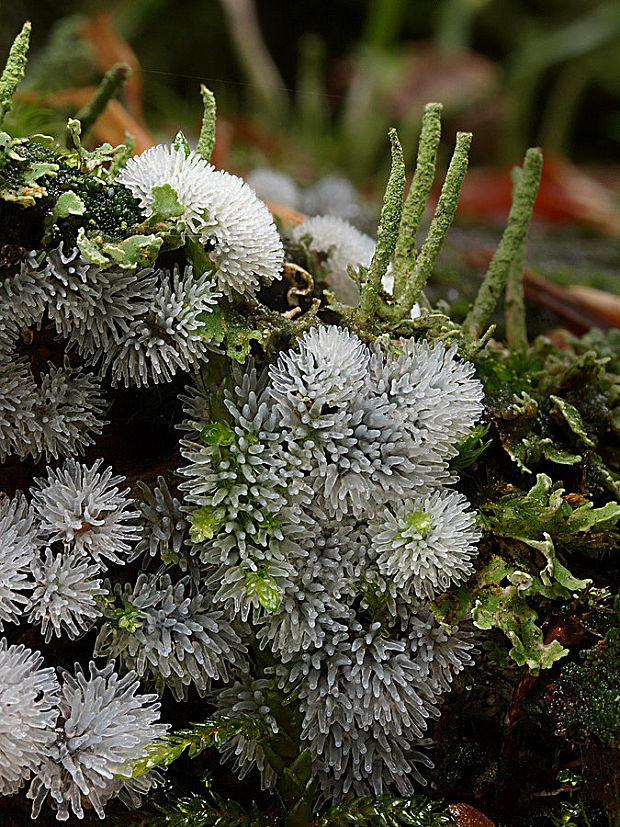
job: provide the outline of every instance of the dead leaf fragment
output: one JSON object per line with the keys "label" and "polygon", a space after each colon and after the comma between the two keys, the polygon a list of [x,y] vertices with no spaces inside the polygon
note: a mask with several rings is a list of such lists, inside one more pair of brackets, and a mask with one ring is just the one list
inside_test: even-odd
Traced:
{"label": "dead leaf fragment", "polygon": [[449,805],[448,809],[457,827],[495,827],[495,824],[478,810],[469,804],[462,803]]}

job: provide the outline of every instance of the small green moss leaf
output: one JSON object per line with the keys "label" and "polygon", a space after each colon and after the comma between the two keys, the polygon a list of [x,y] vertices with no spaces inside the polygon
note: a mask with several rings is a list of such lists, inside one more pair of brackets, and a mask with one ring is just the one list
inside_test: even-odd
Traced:
{"label": "small green moss leaf", "polygon": [[457,444],[458,455],[452,460],[451,465],[456,471],[461,471],[467,468],[477,461],[482,454],[492,443],[491,439],[485,441],[484,436],[488,433],[490,426],[490,422],[477,427]]}
{"label": "small green moss leaf", "polygon": [[207,444],[212,445],[231,445],[235,440],[235,436],[234,432],[226,422],[221,421],[217,421],[203,428],[200,434],[201,440]]}
{"label": "small green moss leaf", "polygon": [[427,535],[432,526],[432,515],[421,510],[417,510],[417,511],[409,513],[403,518],[403,521],[407,527],[413,527],[423,538]]}
{"label": "small green moss leaf", "polygon": [[256,594],[259,602],[267,611],[272,612],[276,611],[279,605],[280,598],[276,582],[270,575],[265,575],[259,572],[251,572],[246,577],[245,584],[246,596],[250,597]]}
{"label": "small green moss leaf", "polygon": [[133,634],[142,626],[142,615],[141,610],[129,603],[121,612],[120,610],[117,620],[117,624],[120,628],[124,629]]}
{"label": "small green moss leaf", "polygon": [[190,520],[190,537],[193,542],[200,543],[213,538],[217,533],[225,521],[216,508],[212,506],[201,506],[192,513]]}
{"label": "small green moss leaf", "polygon": [[613,748],[620,742],[620,671],[618,667],[620,660],[620,629],[614,627],[606,634],[605,638],[587,652],[584,663],[568,663],[563,666],[559,676],[548,689],[549,711],[556,721],[557,733],[574,743],[586,743],[594,737]]}

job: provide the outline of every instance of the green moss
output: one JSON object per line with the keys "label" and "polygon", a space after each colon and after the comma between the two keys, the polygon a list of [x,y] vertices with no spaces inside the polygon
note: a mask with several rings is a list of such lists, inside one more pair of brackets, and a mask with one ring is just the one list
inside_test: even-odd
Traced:
{"label": "green moss", "polygon": [[573,742],[582,742],[592,737],[610,746],[617,745],[620,738],[620,628],[615,628],[608,632],[604,639],[586,653],[583,664],[569,663],[564,666],[557,681],[549,689],[550,713],[555,719],[557,733]]}
{"label": "green moss", "polygon": [[[96,174],[83,171],[72,163],[73,157],[54,151],[36,139],[15,145],[5,163],[0,169],[0,198],[4,201],[15,201],[18,197],[25,207],[36,207],[35,215],[21,214],[24,222],[38,219],[41,224],[41,234],[46,216],[57,217],[54,213],[58,200],[68,192],[72,192],[85,206],[81,216],[71,216],[71,223],[64,221],[60,235],[68,240],[74,241],[79,226],[115,241],[125,239],[131,228],[146,220],[138,202],[124,186],[105,181]],[[32,175],[39,172],[35,179]]]}

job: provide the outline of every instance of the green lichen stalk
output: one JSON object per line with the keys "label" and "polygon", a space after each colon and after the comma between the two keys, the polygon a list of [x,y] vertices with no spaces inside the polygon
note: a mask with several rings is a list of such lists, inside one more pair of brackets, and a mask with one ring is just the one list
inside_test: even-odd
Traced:
{"label": "green lichen stalk", "polygon": [[495,307],[500,294],[506,284],[511,267],[517,258],[525,240],[529,226],[541,176],[543,160],[542,151],[538,148],[530,148],[526,154],[522,171],[514,188],[512,205],[510,211],[507,225],[499,245],[491,261],[473,305],[464,322],[464,326],[471,334],[473,338],[478,338],[486,326]]}
{"label": "green lichen stalk", "polygon": [[408,275],[415,265],[417,255],[416,244],[416,236],[435,175],[437,154],[441,133],[441,114],[443,107],[441,103],[428,103],[425,108],[422,124],[415,170],[402,213],[400,230],[394,257],[394,296],[397,300],[401,295],[406,283]]}
{"label": "green lichen stalk", "polygon": [[[525,303],[523,279],[523,270],[525,254],[525,237],[524,237],[515,255],[509,270],[506,285],[505,308],[506,334],[507,343],[512,347],[518,350],[527,349],[528,341],[525,308]],[[522,175],[522,170],[516,166],[513,171],[514,188],[516,188]]]}
{"label": "green lichen stalk", "polygon": [[390,129],[389,134],[392,152],[392,164],[381,211],[377,245],[361,290],[360,308],[358,314],[358,323],[363,327],[372,326],[376,317],[382,281],[388,267],[396,246],[401,218],[405,179],[405,170],[402,149],[395,129]]}
{"label": "green lichen stalk", "polygon": [[14,41],[10,50],[5,68],[0,79],[0,125],[2,124],[6,116],[12,107],[12,97],[19,83],[23,77],[27,61],[27,54],[29,45],[31,25],[28,20]]}
{"label": "green lichen stalk", "polygon": [[399,314],[401,318],[407,318],[414,304],[419,298],[422,290],[431,273],[435,261],[454,217],[462,184],[468,167],[468,154],[472,139],[472,133],[458,132],[456,139],[456,144],[441,192],[437,207],[430,226],[428,234],[418,256],[414,267],[408,278],[403,294],[398,303]]}
{"label": "green lichen stalk", "polygon": [[81,124],[81,135],[85,134],[102,114],[110,100],[116,97],[131,74],[131,69],[126,63],[117,63],[106,72],[93,96],[75,116]]}
{"label": "green lichen stalk", "polygon": [[203,84],[201,86],[201,92],[204,108],[201,130],[197,146],[197,151],[205,160],[209,161],[212,153],[215,141],[216,109],[216,105],[214,93]]}

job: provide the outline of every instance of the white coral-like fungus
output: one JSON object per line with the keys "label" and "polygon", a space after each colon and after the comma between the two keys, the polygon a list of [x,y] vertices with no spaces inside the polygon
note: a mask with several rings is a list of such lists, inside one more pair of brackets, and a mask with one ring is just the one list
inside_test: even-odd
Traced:
{"label": "white coral-like fungus", "polygon": [[178,200],[184,209],[183,219],[189,228],[205,245],[214,264],[218,289],[230,297],[235,292],[241,294],[254,294],[262,282],[269,282],[280,277],[284,254],[277,230],[268,209],[257,197],[251,187],[241,179],[224,171],[217,171],[196,153],[188,153],[183,146],[157,146],[130,160],[117,179],[119,183],[125,185],[140,202],[147,215],[152,214],[153,188],[168,184],[175,192]]}
{"label": "white coral-like fungus", "polygon": [[361,217],[360,198],[355,188],[346,178],[335,175],[328,175],[320,178],[317,182],[302,193],[302,199],[300,209],[311,216],[337,216],[341,219],[354,222]]}
{"label": "white coral-like fungus", "polygon": [[[473,636],[467,625],[446,631],[435,622],[426,599],[471,575],[479,534],[464,496],[441,487],[452,481],[448,461],[481,414],[482,387],[467,364],[457,361],[455,350],[441,344],[401,343],[402,355],[369,348],[348,331],[329,326],[310,330],[259,379],[252,366],[225,401],[233,424],[209,421],[208,397],[199,391],[186,399],[190,421],[185,428],[201,443],[185,441],[187,499],[200,507],[192,514],[192,536],[202,565],[203,584],[226,609],[248,619],[248,592],[263,590],[262,613],[255,604],[252,621],[260,647],[270,648],[279,661],[274,669],[280,688],[294,693],[302,714],[302,736],[312,752],[320,798],[338,801],[345,795],[411,794],[414,782],[426,783],[419,768],[432,766],[423,749],[428,718],[438,716],[438,699],[459,672],[472,662]],[[258,745],[239,737],[227,745],[240,774],[254,764],[267,771]],[[254,712],[264,704],[263,688],[247,674],[233,689]]]}
{"label": "white coral-like fungus", "polygon": [[[252,679],[246,667],[240,675],[240,679],[220,690],[217,695],[215,715],[235,717],[241,715],[246,715],[264,722],[271,733],[276,734],[278,730],[277,722],[272,713],[265,695],[266,691],[273,688],[273,681],[266,679]],[[233,761],[233,767],[239,778],[243,779],[255,766],[260,773],[261,781],[261,789],[270,789],[275,786],[278,776],[269,763],[262,745],[258,742],[241,733],[223,741],[221,752],[223,759]]]}
{"label": "white coral-like fungus", "polygon": [[35,274],[48,296],[47,310],[58,331],[85,356],[91,356],[98,348],[107,346],[111,342],[119,343],[127,333],[131,320],[146,311],[155,292],[156,276],[152,268],[134,269],[113,267],[103,270],[83,256],[77,247],[65,250],[62,242],[58,248],[37,259],[31,259]]}
{"label": "white coral-like fungus", "polygon": [[135,547],[131,557],[133,559],[146,551],[152,557],[156,555],[163,555],[170,552],[175,555],[179,555],[188,529],[188,524],[185,516],[181,510],[181,503],[177,498],[173,497],[163,476],[158,476],[156,486],[152,489],[141,480],[137,484],[143,499],[135,501],[141,513],[143,526],[143,537]]}
{"label": "white coral-like fungus", "polygon": [[37,265],[36,253],[31,252],[25,261],[21,262],[19,272],[13,276],[0,281],[0,351],[9,349],[12,343],[19,334],[21,329],[33,323],[38,323],[42,317],[46,304],[46,294],[42,280],[32,271]]}
{"label": "white coral-like fungus", "polygon": [[35,450],[30,450],[36,460],[42,456],[55,458],[79,453],[87,446],[95,443],[94,436],[100,434],[105,422],[100,418],[106,406],[101,390],[100,383],[94,375],[72,368],[66,358],[63,367],[58,367],[49,362],[49,371],[41,375],[37,404],[35,410],[36,421],[41,428],[34,433]]}
{"label": "white coral-like fungus", "polygon": [[33,506],[40,522],[41,533],[49,544],[61,540],[75,553],[88,555],[98,564],[103,566],[104,559],[117,563],[125,562],[123,558],[130,551],[132,542],[140,539],[140,530],[135,521],[139,514],[132,507],[134,501],[126,496],[130,489],[119,490],[119,484],[123,482],[123,476],[114,476],[110,466],[99,472],[103,461],[99,459],[90,468],[69,458],[59,470],[48,468],[47,479],[37,478],[31,491]]}
{"label": "white coral-like fungus", "polygon": [[192,376],[193,384],[185,386],[185,394],[179,395],[178,399],[182,404],[185,420],[175,426],[179,430],[183,431],[188,439],[196,442],[200,437],[200,433],[205,426],[209,424],[210,408],[210,391],[207,378],[202,371]]}
{"label": "white coral-like fungus", "polygon": [[482,413],[483,385],[474,376],[474,367],[471,363],[458,359],[456,346],[447,347],[441,342],[429,343],[425,341],[401,340],[402,355],[390,355],[385,359],[380,355],[374,354],[371,363],[371,371],[378,390],[395,403],[411,438],[419,445],[423,445],[431,453],[446,460],[457,454],[456,443],[467,435]]}
{"label": "white coral-like fungus", "polygon": [[0,643],[0,795],[10,795],[17,791],[32,772],[36,772],[41,762],[48,753],[55,738],[54,728],[58,714],[57,705],[59,688],[53,668],[40,668],[43,660],[39,652],[33,652],[22,645],[8,645],[5,638]]}
{"label": "white coral-like fungus", "polygon": [[262,200],[270,200],[278,204],[299,210],[301,202],[301,193],[296,183],[290,175],[268,167],[257,167],[247,175],[246,180],[258,197]]}
{"label": "white coral-like fungus", "polygon": [[279,667],[280,684],[284,689],[289,681],[295,688],[303,717],[301,738],[307,741],[315,759],[319,783],[326,797],[338,798],[350,792],[356,795],[381,794],[395,786],[404,796],[413,792],[412,779],[425,783],[415,764],[432,765],[428,758],[415,749],[427,726],[427,718],[437,716],[435,696],[431,688],[418,680],[419,668],[407,655],[405,642],[383,637],[381,623],[375,622],[365,632],[357,622],[348,630],[335,633],[329,642],[318,651],[302,652],[290,668]]}
{"label": "white coral-like fungus", "polygon": [[114,664],[110,663],[100,671],[91,661],[89,678],[76,663],[76,678],[65,672],[63,676],[59,706],[62,715],[55,742],[44,759],[28,791],[28,797],[33,799],[32,817],[37,818],[49,793],[57,812],[57,819],[64,822],[70,818],[70,810],[81,820],[84,816],[84,802],[88,804],[102,820],[105,816],[104,807],[109,799],[119,791],[119,777],[131,776],[132,762],[141,756],[147,746],[162,736],[169,727],[158,723],[159,709],[156,695],[138,695],[139,683],[134,672],[129,672],[121,678],[114,670]]}
{"label": "white coral-like fungus", "polygon": [[0,630],[4,629],[4,624],[8,622],[18,623],[24,607],[28,602],[28,598],[22,593],[32,588],[29,576],[30,563],[35,553],[37,541],[37,531],[32,512],[23,495],[19,493],[12,499],[5,496],[0,500]]}
{"label": "white coral-like fungus", "polygon": [[480,532],[476,527],[473,513],[468,510],[469,503],[464,496],[456,492],[437,491],[418,498],[409,499],[380,511],[371,525],[370,531],[376,552],[379,571],[385,576],[392,579],[397,589],[402,589],[419,597],[429,598],[453,585],[459,585],[470,577],[474,570],[473,559],[476,555]]}
{"label": "white coral-like fungus", "polygon": [[40,437],[41,426],[36,417],[36,409],[39,402],[38,390],[27,361],[24,357],[16,357],[11,353],[3,354],[0,350],[0,461],[13,454],[23,457],[37,452],[35,437]]}
{"label": "white coral-like fungus", "polygon": [[303,498],[300,492],[296,502],[290,503],[287,489],[300,477],[295,459],[287,455],[283,445],[284,436],[266,386],[267,375],[258,376],[252,367],[236,387],[236,402],[228,396],[225,403],[233,419],[233,428],[220,421],[202,430],[203,445],[182,441],[184,456],[191,462],[182,472],[189,478],[178,486],[188,491],[187,501],[200,507],[193,513],[190,534],[197,544],[208,540],[200,549],[201,561],[217,568],[208,579],[219,586],[215,599],[230,603],[245,618],[252,605],[258,610],[259,603],[256,591],[250,596],[246,593],[245,578],[259,570],[282,585],[292,570],[286,559],[287,552],[295,545],[295,538],[303,534],[299,505]]}
{"label": "white coral-like fungus", "polygon": [[426,449],[416,446],[402,427],[402,419],[396,406],[384,393],[377,393],[369,369],[369,351],[357,337],[334,326],[305,333],[298,349],[282,356],[270,373],[273,385],[271,393],[276,400],[282,419],[281,424],[299,446],[307,482],[321,498],[322,505],[333,515],[352,513],[362,515],[372,503],[384,503],[393,493],[401,496],[407,491],[424,484],[437,483],[436,472],[447,474],[438,461],[430,468]]}
{"label": "white coral-like fungus", "polygon": [[150,299],[148,309],[128,322],[128,329],[119,343],[109,342],[95,353],[95,358],[102,358],[102,372],[110,370],[113,386],[122,381],[127,386],[134,384],[138,386],[169,382],[178,370],[191,370],[207,357],[207,344],[201,333],[201,314],[210,312],[219,295],[216,291],[208,273],[194,279],[192,267],[186,267],[182,275],[176,267],[171,275],[168,271],[159,271],[157,287]]}
{"label": "white coral-like fungus", "polygon": [[474,635],[469,621],[465,621],[460,627],[456,626],[447,629],[436,621],[427,603],[419,603],[413,606],[405,603],[399,606],[401,630],[406,633],[412,658],[420,668],[419,680],[425,682],[437,695],[450,690],[453,678],[469,666],[473,665]]}
{"label": "white coral-like fungus", "polygon": [[296,412],[302,422],[306,421],[305,410],[312,420],[321,415],[323,406],[328,408],[345,404],[360,393],[365,383],[369,364],[369,351],[357,337],[346,330],[331,326],[310,329],[302,338],[297,349],[281,355],[275,368],[271,368],[270,375],[274,396],[289,403],[294,399]]}
{"label": "white coral-like fungus", "polygon": [[113,624],[106,624],[101,630],[95,649],[96,654],[119,656],[126,667],[133,669],[141,676],[149,672],[169,686],[178,699],[185,697],[185,688],[193,682],[199,693],[205,695],[211,679],[228,678],[228,669],[243,649],[238,636],[224,617],[222,611],[211,609],[211,599],[192,590],[188,576],[173,584],[168,574],[161,577],[140,573],[133,588],[127,583],[125,589],[117,587],[116,594],[123,610],[129,610],[132,619],[121,629],[116,629]]}
{"label": "white coral-like fungus", "polygon": [[142,208],[147,216],[151,216],[154,197],[153,188],[168,185],[173,188],[179,202],[184,208],[183,218],[193,232],[199,233],[203,225],[203,214],[211,193],[211,173],[215,169],[196,152],[188,153],[183,145],[158,145],[150,148],[138,156],[130,158],[116,180],[129,189],[134,197],[138,199]]}
{"label": "white coral-like fungus", "polygon": [[295,659],[301,651],[308,651],[313,647],[320,648],[334,632],[348,629],[348,622],[355,614],[349,603],[357,594],[357,582],[362,575],[356,564],[364,556],[359,544],[360,534],[353,519],[329,520],[320,511],[309,509],[311,518],[299,543],[299,552],[288,557],[295,570],[295,575],[286,583],[276,610],[261,617],[257,634],[261,647],[268,645],[284,664]]}
{"label": "white coral-like fungus", "polygon": [[60,553],[55,555],[48,547],[44,557],[35,559],[32,564],[34,583],[34,590],[30,600],[28,621],[41,626],[41,631],[48,643],[54,634],[59,638],[64,631],[72,640],[87,631],[102,613],[97,602],[98,597],[108,593],[101,586],[101,579],[97,578],[100,569],[97,564],[89,565],[87,559],[71,553],[66,554]]}
{"label": "white coral-like fungus", "polygon": [[253,295],[263,283],[269,283],[281,277],[284,252],[276,226],[266,205],[257,198],[251,187],[240,178],[224,171],[218,171],[211,174],[211,195],[205,210],[200,236],[203,242],[213,239],[214,246],[209,256],[215,265],[218,288],[229,298],[235,293]]}
{"label": "white coral-like fungus", "polygon": [[359,303],[360,296],[358,287],[348,272],[348,267],[369,267],[377,242],[341,218],[328,215],[311,217],[294,228],[293,234],[294,240],[299,241],[305,236],[309,236],[311,240],[309,245],[310,249],[326,255],[327,284],[339,300],[354,306]]}
{"label": "white coral-like fungus", "polygon": [[0,461],[12,453],[22,457],[31,455],[36,461],[43,456],[47,458],[78,453],[94,441],[94,436],[100,433],[105,423],[100,418],[105,406],[99,381],[91,374],[72,368],[65,357],[63,368],[50,364],[47,372],[41,374],[38,387],[27,359],[10,354],[0,355]]}

